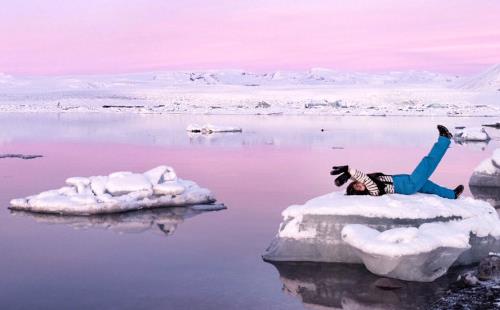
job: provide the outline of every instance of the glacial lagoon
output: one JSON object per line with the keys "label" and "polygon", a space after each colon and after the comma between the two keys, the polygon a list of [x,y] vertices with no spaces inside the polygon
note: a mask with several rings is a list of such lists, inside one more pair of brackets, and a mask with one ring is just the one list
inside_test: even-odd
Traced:
{"label": "glacial lagoon", "polygon": [[[451,128],[458,126],[475,126],[496,121],[488,118],[361,117],[293,116],[238,116],[70,113],[1,113],[0,118],[0,154],[34,154],[44,156],[32,159],[0,158],[0,306],[7,309],[48,308],[152,309],[301,309],[312,306],[320,306],[326,309],[357,307],[393,309],[424,307],[443,292],[459,271],[455,270],[432,283],[411,284],[399,291],[383,291],[373,286],[377,278],[360,265],[293,263],[268,264],[260,257],[276,233],[284,208],[337,189],[329,172],[332,165],[346,163],[367,172],[409,173],[434,142],[437,132],[435,125],[441,123]],[[106,174],[115,171],[143,171],[162,164],[173,166],[179,175],[210,189],[228,209],[215,212],[203,212],[176,208],[163,210],[132,212],[120,215],[85,218],[35,215],[7,210],[10,200],[58,187],[69,177]],[[500,130],[486,128],[492,139],[489,143],[454,143],[432,179],[447,186],[466,185],[465,195],[472,195],[467,185],[474,168],[500,145]],[[186,133],[186,127],[192,123],[242,127],[243,132],[204,135]]]}

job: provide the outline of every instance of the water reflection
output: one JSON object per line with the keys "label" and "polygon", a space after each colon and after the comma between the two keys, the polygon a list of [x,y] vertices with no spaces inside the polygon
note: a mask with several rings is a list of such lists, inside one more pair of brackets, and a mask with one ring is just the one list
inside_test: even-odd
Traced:
{"label": "water reflection", "polygon": [[456,139],[454,140],[456,144],[463,146],[479,151],[485,151],[488,145],[491,140],[485,141],[468,141],[458,140]]}
{"label": "water reflection", "polygon": [[47,224],[67,225],[75,229],[101,229],[110,230],[119,233],[136,233],[151,232],[166,236],[172,235],[185,220],[203,213],[208,212],[225,209],[224,205],[218,205],[220,208],[211,207],[212,211],[204,211],[200,206],[186,207],[161,208],[146,210],[141,210],[129,212],[113,214],[85,216],[69,216],[53,214],[35,213],[20,211],[10,211],[13,216],[23,216],[32,218],[37,222]]}
{"label": "water reflection", "polygon": [[298,298],[306,308],[317,309],[425,309],[442,294],[464,269],[453,269],[442,277],[431,283],[401,282],[402,287],[394,290],[386,290],[376,287],[375,282],[381,278],[366,270],[362,265],[292,262],[272,262],[279,272],[284,292]]}

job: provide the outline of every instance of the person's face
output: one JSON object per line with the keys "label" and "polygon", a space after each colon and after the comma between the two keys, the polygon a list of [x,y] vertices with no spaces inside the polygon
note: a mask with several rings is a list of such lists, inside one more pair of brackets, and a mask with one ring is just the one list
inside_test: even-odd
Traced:
{"label": "person's face", "polygon": [[366,188],[364,184],[360,182],[356,182],[355,184],[354,182],[353,188],[357,191],[364,191]]}

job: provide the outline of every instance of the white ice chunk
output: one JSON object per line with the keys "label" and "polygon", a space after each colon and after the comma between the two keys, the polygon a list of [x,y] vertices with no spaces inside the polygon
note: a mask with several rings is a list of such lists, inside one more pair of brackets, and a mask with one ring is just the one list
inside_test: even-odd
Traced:
{"label": "white ice chunk", "polygon": [[474,170],[469,182],[469,186],[484,187],[500,187],[500,149],[496,149],[492,156],[482,161]]}
{"label": "white ice chunk", "polygon": [[355,215],[374,218],[384,218],[395,219],[399,218],[412,219],[428,219],[438,217],[450,217],[454,216],[467,217],[474,216],[479,212],[490,211],[490,206],[481,201],[476,200],[469,198],[454,200],[441,198],[437,196],[424,194],[406,195],[402,195],[396,194],[377,197],[365,196],[357,196],[355,197],[346,195],[342,192],[333,192],[322,196],[318,197],[308,201],[303,205],[293,205],[284,210],[282,213],[283,218],[307,214],[328,215]]}
{"label": "white ice chunk", "polygon": [[160,181],[163,182],[171,181],[175,181],[177,180],[177,176],[173,168],[167,166],[166,168],[167,168]]}
{"label": "white ice chunk", "polygon": [[[406,263],[413,261],[418,264],[424,259],[429,258],[429,251],[433,254],[447,258],[431,266],[436,267],[429,279],[436,276],[452,264],[463,265],[477,262],[485,252],[500,248],[500,221],[494,208],[486,202],[467,197],[455,200],[425,194],[405,195],[392,194],[379,197],[365,196],[348,196],[340,191],[312,199],[303,205],[292,205],[282,212],[283,219],[278,232],[263,256],[268,261],[306,261],[348,263],[363,263],[369,255],[380,256],[386,260],[378,260],[384,267],[389,260],[404,270],[410,268]],[[397,276],[401,269],[396,269],[390,276]],[[423,271],[417,268],[416,275]],[[346,226],[351,228],[343,230]],[[401,258],[392,260],[397,256]]]}
{"label": "white ice chunk", "polygon": [[152,189],[152,185],[150,181],[143,174],[123,173],[118,174],[111,174],[105,186],[107,191],[113,196],[117,196],[125,194],[132,192],[141,191],[147,191]]}
{"label": "white ice chunk", "polygon": [[185,190],[184,186],[176,182],[170,181],[154,185],[153,189],[155,194],[160,195],[177,195],[182,194]]}
{"label": "white ice chunk", "polygon": [[90,187],[94,194],[98,196],[105,194],[106,190],[106,184],[108,181],[108,176],[93,176],[89,178],[91,182]]}
{"label": "white ice chunk", "polygon": [[479,227],[484,225],[490,228],[488,232],[496,234],[495,224],[498,227],[498,219],[492,222],[480,217],[461,221],[444,223],[429,223],[421,225],[418,229],[414,227],[392,229],[381,232],[363,225],[346,225],[342,231],[342,239],[357,250],[360,257],[368,270],[378,275],[396,278],[401,280],[427,282],[432,281],[444,274],[463,252],[470,248],[469,238],[471,233],[477,233],[480,229],[482,234],[485,230]]}
{"label": "white ice chunk", "polygon": [[164,182],[163,181],[163,175],[168,171],[169,167],[163,165],[152,169],[145,172],[144,175],[153,185]]}
{"label": "white ice chunk", "polygon": [[186,130],[189,132],[207,134],[217,133],[230,132],[242,132],[242,129],[238,127],[225,127],[217,126],[210,124],[201,125],[195,124],[191,124],[190,126],[189,124]]}
{"label": "white ice chunk", "polygon": [[90,185],[90,181],[88,178],[82,177],[71,177],[66,180],[66,184],[76,187],[78,193],[83,193],[88,186]]}
{"label": "white ice chunk", "polygon": [[489,141],[491,138],[483,127],[472,127],[470,128],[465,128],[458,131],[454,134],[454,139],[457,141]]}
{"label": "white ice chunk", "polygon": [[[90,184],[81,190],[77,190],[78,186],[82,186],[86,183],[85,178],[72,178],[68,183],[72,185],[53,190],[43,192],[37,195],[11,200],[11,209],[25,211],[48,213],[57,213],[71,215],[86,215],[112,213],[143,209],[172,206],[183,206],[203,204],[211,204],[216,201],[210,191],[200,187],[194,182],[177,178],[173,169],[167,166],[162,166],[148,171],[148,175],[123,172],[114,173],[109,176],[94,176],[88,178]],[[154,192],[150,179],[161,181],[161,184],[157,184]]]}
{"label": "white ice chunk", "polygon": [[403,228],[403,227],[391,229],[381,232],[375,229],[359,224],[346,225],[342,231],[342,239],[350,245],[367,253],[377,255],[395,256],[410,255],[429,252],[440,247],[452,247],[465,249],[470,247],[469,242],[469,237],[470,231],[467,229],[459,229],[450,223],[429,223],[421,225],[419,228],[413,227]]}

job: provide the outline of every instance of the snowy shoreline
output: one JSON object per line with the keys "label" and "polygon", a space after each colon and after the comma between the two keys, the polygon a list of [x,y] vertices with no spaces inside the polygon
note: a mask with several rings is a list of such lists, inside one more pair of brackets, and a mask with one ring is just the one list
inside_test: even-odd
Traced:
{"label": "snowy shoreline", "polygon": [[384,74],[354,73],[343,73],[326,69],[312,69],[308,71],[255,73],[238,70],[217,70],[198,72],[181,71],[140,73],[104,76],[16,77],[0,74],[0,112],[62,112],[66,113],[85,112],[107,112],[169,114],[244,115],[314,115],[355,116],[500,116],[500,64],[476,76],[460,77],[428,72],[391,72]]}

